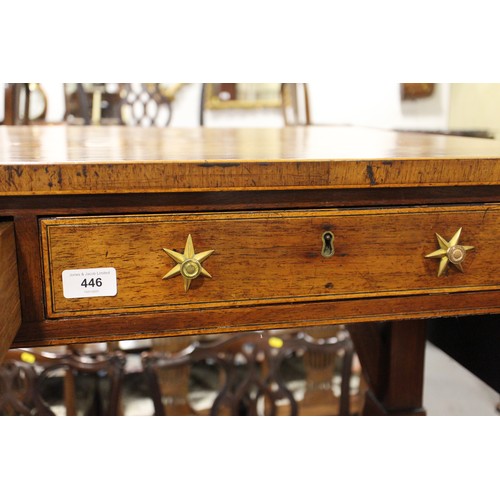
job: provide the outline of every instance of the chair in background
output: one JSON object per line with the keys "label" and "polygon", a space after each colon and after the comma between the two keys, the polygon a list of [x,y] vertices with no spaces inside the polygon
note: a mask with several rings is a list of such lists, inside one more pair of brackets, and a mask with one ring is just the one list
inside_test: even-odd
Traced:
{"label": "chair in background", "polygon": [[163,93],[159,83],[128,83],[119,85],[121,119],[123,124],[128,125],[165,127],[169,125],[172,117],[172,107],[170,99]]}
{"label": "chair in background", "polygon": [[[312,340],[313,344],[304,351],[303,359],[305,387],[303,396],[299,403],[299,415],[330,415],[334,414],[347,415],[360,415],[364,404],[364,396],[367,386],[349,332],[344,326],[312,327],[305,329],[303,334]],[[345,344],[345,350],[341,352],[343,358],[329,345],[333,336],[339,339]],[[339,394],[349,394],[348,398],[342,399]],[[346,405],[343,409],[340,404]]]}
{"label": "chair in background", "polygon": [[118,125],[122,124],[120,114],[120,98],[117,85],[102,83],[64,83],[65,110],[64,121],[70,124],[81,125]]}
{"label": "chair in background", "polygon": [[68,123],[88,125],[114,125],[166,127],[170,124],[172,117],[172,104],[178,91],[182,88],[184,84],[140,83],[121,83],[115,84],[95,83],[64,84],[66,107],[65,119]]}
{"label": "chair in background", "polygon": [[[321,336],[316,338],[306,332],[294,330],[265,331],[224,335],[214,341],[209,337],[198,339],[179,352],[170,352],[153,350],[142,355],[142,362],[153,402],[155,415],[177,415],[180,402],[189,409],[183,414],[198,415],[301,415],[309,414],[350,415],[359,413],[359,393],[363,388],[359,374],[352,373],[354,350],[348,332],[341,327],[330,327],[330,336],[325,328]],[[179,379],[173,376],[173,370],[183,370],[183,377]],[[162,378],[170,379],[170,388],[161,383]],[[320,395],[321,405],[313,403]],[[204,398],[199,397],[204,392]]]}
{"label": "chair in background", "polygon": [[[169,370],[157,370],[154,375],[155,377],[153,383],[159,392],[163,395],[162,399],[169,415],[176,416],[195,415],[196,412],[191,405],[189,399],[189,395],[191,383],[191,367],[190,363],[181,363],[176,366],[169,366]],[[168,359],[176,353],[183,352],[190,349],[192,345],[200,337],[179,336],[181,337],[172,337],[152,339],[151,350],[141,352],[142,358],[151,356],[156,359],[163,358]],[[146,379],[146,387],[150,386],[152,373],[145,373]],[[145,363],[143,361],[142,368],[144,370]],[[146,389],[146,398],[147,394],[148,390]]]}
{"label": "chair in background", "polygon": [[311,125],[311,120],[309,100],[309,93],[307,83],[281,83],[281,105],[285,126]]}
{"label": "chair in background", "polygon": [[1,124],[6,125],[24,125],[40,123],[44,123],[47,110],[47,96],[44,90],[39,83],[5,83],[4,100],[4,118]]}
{"label": "chair in background", "polygon": [[94,352],[84,353],[65,348],[56,351],[33,349],[14,349],[9,351],[0,367],[0,415],[36,415],[45,416],[66,415],[70,416],[81,415],[120,415],[120,397],[125,359],[120,352]]}

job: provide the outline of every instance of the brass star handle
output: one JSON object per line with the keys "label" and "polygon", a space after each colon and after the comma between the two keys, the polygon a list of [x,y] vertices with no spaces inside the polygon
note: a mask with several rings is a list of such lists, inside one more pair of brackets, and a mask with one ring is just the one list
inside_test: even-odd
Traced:
{"label": "brass star handle", "polygon": [[176,251],[164,248],[163,250],[177,263],[162,279],[167,279],[179,274],[183,277],[185,291],[187,292],[190,286],[192,280],[201,275],[211,278],[212,277],[202,264],[215,250],[209,250],[204,252],[198,253],[195,252],[191,235],[188,236],[183,254],[176,252]]}
{"label": "brass star handle", "polygon": [[462,228],[460,228],[448,242],[443,237],[436,233],[437,240],[440,247],[439,249],[425,256],[427,258],[435,258],[440,260],[437,276],[440,277],[448,267],[449,263],[453,264],[456,268],[462,272],[464,272],[462,264],[466,256],[467,251],[473,250],[474,246],[467,246],[459,244]]}

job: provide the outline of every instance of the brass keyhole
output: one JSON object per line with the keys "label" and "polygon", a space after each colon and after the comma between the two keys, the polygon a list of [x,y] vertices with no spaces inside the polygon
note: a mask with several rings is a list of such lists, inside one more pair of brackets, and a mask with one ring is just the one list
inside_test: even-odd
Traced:
{"label": "brass keyhole", "polygon": [[323,233],[322,238],[322,242],[323,242],[321,254],[324,257],[330,257],[334,255],[334,246],[333,244],[334,240],[334,236],[332,232],[328,231],[327,231]]}

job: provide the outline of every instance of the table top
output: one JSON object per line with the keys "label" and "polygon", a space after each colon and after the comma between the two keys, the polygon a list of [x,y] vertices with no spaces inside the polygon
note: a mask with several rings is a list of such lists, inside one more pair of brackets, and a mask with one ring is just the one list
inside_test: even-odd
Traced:
{"label": "table top", "polygon": [[107,162],[181,161],[190,162],[217,161],[253,161],[257,160],[282,161],[293,159],[300,160],[329,160],[437,158],[500,158],[500,141],[474,138],[411,132],[398,132],[382,129],[340,126],[318,126],[271,128],[151,128],[112,126],[76,126],[55,125],[51,126],[0,126],[0,164],[88,163]]}
{"label": "table top", "polygon": [[320,126],[269,128],[148,128],[113,126],[76,126],[55,125],[51,126],[0,126],[0,195],[137,192],[319,188],[416,186],[421,185],[495,185],[500,183],[500,142],[496,140],[340,126]]}

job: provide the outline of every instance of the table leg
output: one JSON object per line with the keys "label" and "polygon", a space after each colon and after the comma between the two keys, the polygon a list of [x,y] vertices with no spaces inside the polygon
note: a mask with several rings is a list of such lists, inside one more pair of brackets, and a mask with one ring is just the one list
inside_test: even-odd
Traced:
{"label": "table leg", "polygon": [[426,333],[426,322],[422,320],[409,320],[386,323],[374,323],[358,325],[349,325],[349,330],[362,366],[369,388],[367,392],[363,411],[363,415],[426,415],[425,410],[422,406]]}

